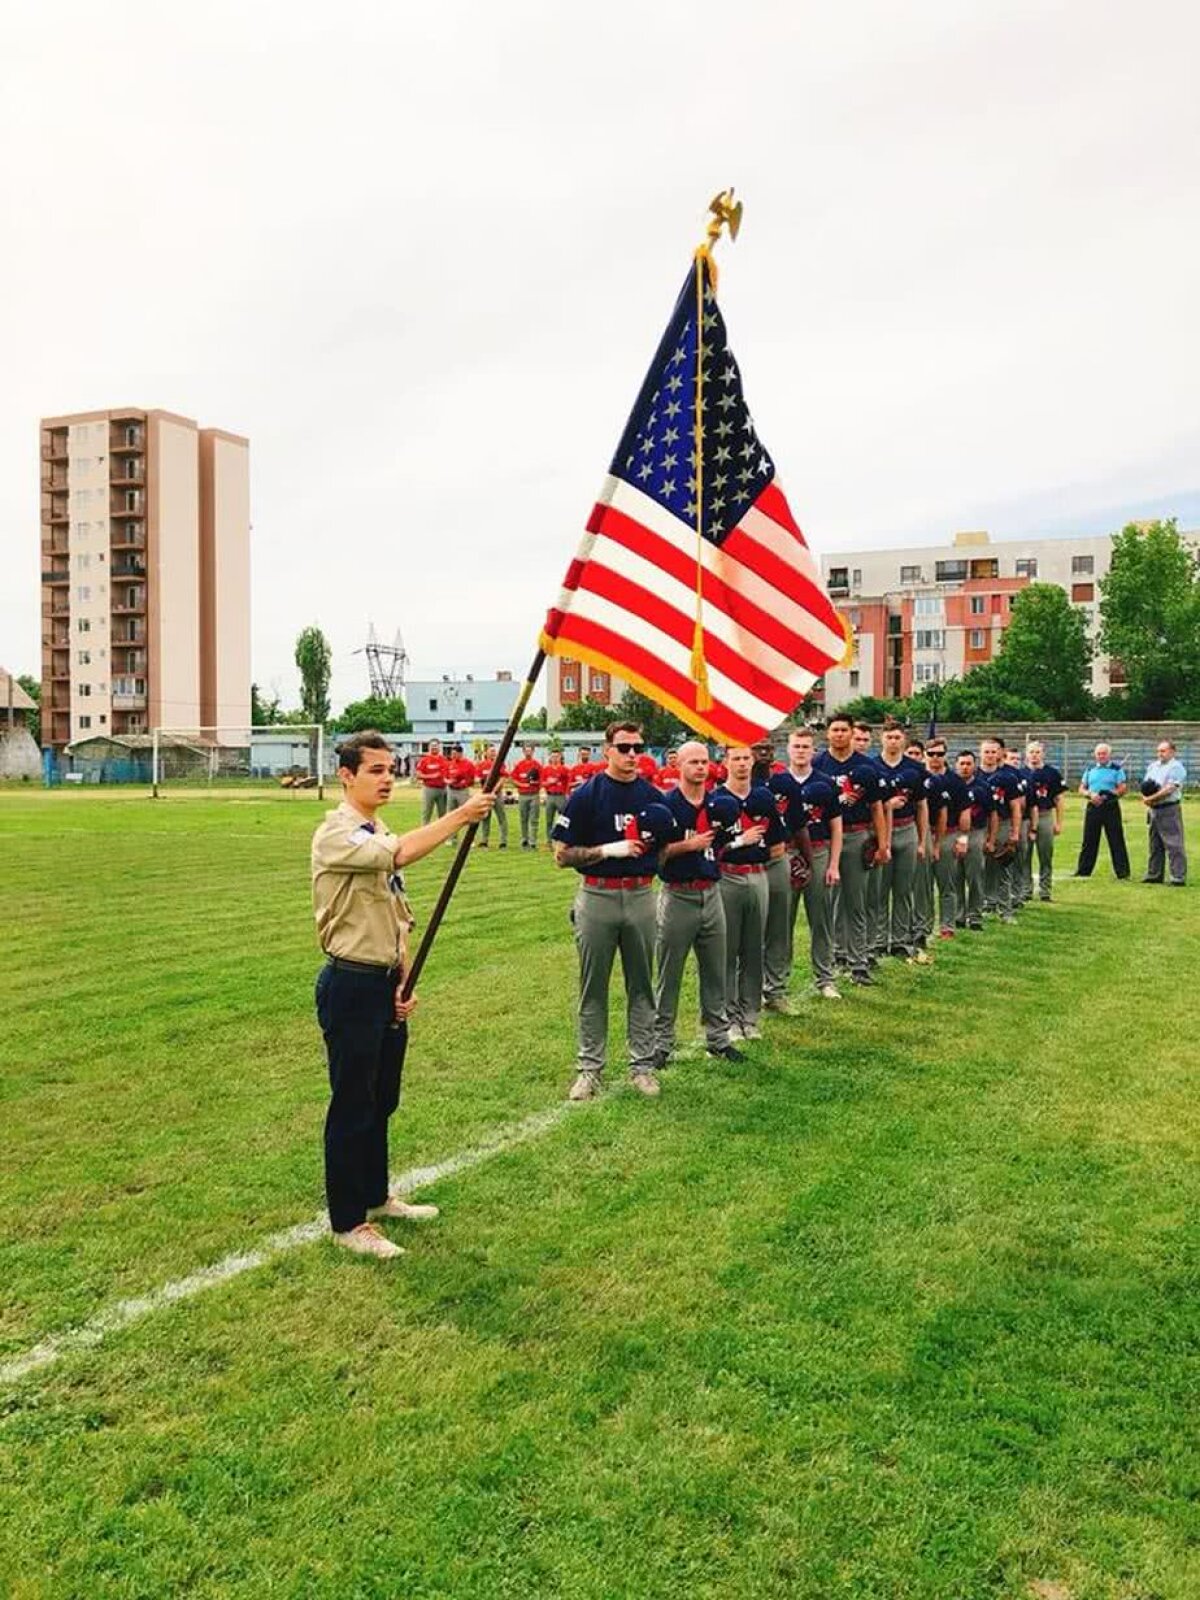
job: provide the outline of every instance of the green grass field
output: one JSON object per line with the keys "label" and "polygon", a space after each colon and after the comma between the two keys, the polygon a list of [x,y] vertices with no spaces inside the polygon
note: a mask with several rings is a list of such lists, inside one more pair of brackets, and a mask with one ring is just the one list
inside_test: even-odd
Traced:
{"label": "green grass field", "polygon": [[[671,1068],[657,1102],[617,1091],[424,1192],[444,1208],[438,1223],[397,1229],[410,1254],[386,1268],[312,1241],[0,1387],[0,1592],[17,1600],[52,1597],[658,1597],[1032,1597],[1048,1600],[1195,1600],[1200,1594],[1200,1228],[1197,1223],[1200,896],[1113,882],[1105,868],[1018,922],[939,949],[931,971],[888,965],[876,990],[776,1019],[744,1068],[697,1059]],[[310,999],[317,962],[308,901],[308,839],[321,809],[315,799],[0,795],[0,885],[6,950],[0,969],[0,1363],[317,1214],[324,1065]],[[574,884],[547,857],[493,850],[474,856],[422,984],[392,1166],[437,1163],[562,1100],[572,1074],[574,965],[566,914]],[[431,905],[450,851],[410,873],[418,907]],[[1136,878],[1145,859],[1139,815],[1127,817]],[[1057,863],[1068,871],[1078,844],[1074,818]]]}

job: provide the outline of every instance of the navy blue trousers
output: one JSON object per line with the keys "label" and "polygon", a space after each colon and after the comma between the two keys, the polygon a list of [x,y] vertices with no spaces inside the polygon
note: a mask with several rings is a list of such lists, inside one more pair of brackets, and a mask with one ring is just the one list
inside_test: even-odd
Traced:
{"label": "navy blue trousers", "polygon": [[333,968],[325,965],[316,980],[316,1008],[327,1051],[331,1097],[324,1129],[325,1186],[331,1226],[334,1232],[347,1232],[365,1221],[367,1208],[384,1203],[388,1192],[388,1120],[398,1106],[407,1040],[407,1023],[394,1020],[394,1004],[398,978],[381,969],[378,974]]}

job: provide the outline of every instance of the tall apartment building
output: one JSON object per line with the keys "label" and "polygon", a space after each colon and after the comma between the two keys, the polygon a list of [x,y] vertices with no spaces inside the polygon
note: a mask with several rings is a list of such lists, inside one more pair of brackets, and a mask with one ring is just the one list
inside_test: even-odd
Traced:
{"label": "tall apartment building", "polygon": [[547,684],[547,725],[552,728],[562,715],[564,706],[590,698],[612,707],[623,697],[628,686],[624,680],[596,667],[567,657],[549,657],[546,662]]}
{"label": "tall apartment building", "polygon": [[[824,675],[824,705],[829,711],[862,694],[901,699],[932,682],[958,678],[995,656],[1009,619],[1013,595],[1034,581],[1059,585],[1084,615],[1093,642],[1098,630],[1099,580],[1108,572],[1112,547],[1111,536],[1052,538],[993,543],[986,532],[957,534],[951,545],[840,553],[822,556],[822,572],[829,594],[851,625],[855,650],[849,666],[832,668]],[[1093,657],[1092,691],[1099,696],[1120,683],[1120,665],[1098,654]]]}
{"label": "tall apartment building", "polygon": [[41,428],[42,667],[42,740],[56,748],[90,735],[140,733],[154,727],[235,729],[250,722],[249,533],[249,447],[246,439],[164,411],[126,408],[42,419]]}

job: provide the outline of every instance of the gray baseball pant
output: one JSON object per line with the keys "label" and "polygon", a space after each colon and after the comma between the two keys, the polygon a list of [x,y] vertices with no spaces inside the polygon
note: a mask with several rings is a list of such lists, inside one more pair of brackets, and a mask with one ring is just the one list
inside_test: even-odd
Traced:
{"label": "gray baseball pant", "polygon": [[706,889],[674,888],[664,883],[659,893],[657,913],[655,1007],[655,1041],[658,1051],[669,1053],[674,1046],[680,990],[689,951],[695,951],[699,983],[701,1017],[708,1050],[723,1050],[729,1045],[729,1023],[726,1008],[726,933],[724,907],[718,883]]}
{"label": "gray baseball pant", "polygon": [[878,958],[887,953],[888,934],[887,921],[886,867],[881,865],[872,868],[867,879],[866,897],[867,913],[868,947],[870,954]]}
{"label": "gray baseball pant", "polygon": [[835,974],[834,909],[835,891],[824,883],[830,860],[830,844],[818,844],[811,848],[811,879],[801,892],[792,892],[790,922],[793,937],[799,904],[803,898],[810,937],[810,957],[814,981],[818,989],[834,983]]}
{"label": "gray baseball pant", "polygon": [[763,950],[768,901],[766,872],[743,874],[722,871],[720,889],[724,905],[726,928],[726,1008],[730,1024],[744,1028],[758,1025],[761,1013],[763,985]]}
{"label": "gray baseball pant", "polygon": [[522,843],[537,848],[540,806],[540,795],[519,795],[518,806]]}
{"label": "gray baseball pant", "polygon": [[967,855],[956,863],[956,905],[958,925],[980,928],[985,907],[985,857],[983,848],[987,832],[986,827],[970,830]]}
{"label": "gray baseball pant", "polygon": [[930,829],[925,858],[916,862],[914,885],[914,920],[916,942],[923,946],[932,934],[933,926],[934,870],[930,853],[932,849],[932,829]]}
{"label": "gray baseball pant", "polygon": [[567,796],[561,795],[553,795],[547,794],[545,798],[545,825],[547,844],[551,844],[553,828],[558,817],[565,809]]}
{"label": "gray baseball pant", "polygon": [[482,820],[479,830],[479,840],[485,844],[489,841],[492,818],[496,820],[498,834],[501,845],[507,846],[508,838],[508,822],[507,811],[502,790],[498,788],[494,791],[495,799],[493,810]]}
{"label": "gray baseball pant", "polygon": [[914,824],[899,824],[892,829],[891,860],[881,870],[883,907],[882,924],[884,949],[908,958],[916,951],[914,893],[917,864],[918,827]]}
{"label": "gray baseball pant", "polygon": [[789,862],[786,854],[767,863],[766,874],[768,898],[764,939],[764,999],[781,999],[786,995],[791,969],[791,944],[790,929],[792,910],[792,899]]}
{"label": "gray baseball pant", "polygon": [[441,817],[447,813],[448,806],[447,789],[424,786],[422,792],[422,825],[427,824],[434,815]]}
{"label": "gray baseball pant", "polygon": [[954,931],[957,921],[959,864],[954,854],[952,841],[954,836],[943,838],[938,847],[938,854],[933,866],[940,905],[939,926],[941,930]]}
{"label": "gray baseball pant", "polygon": [[1052,895],[1053,871],[1053,861],[1055,842],[1054,825],[1056,820],[1054,811],[1039,816],[1034,844],[1038,861],[1038,892],[1042,900],[1050,900]]}
{"label": "gray baseball pant", "polygon": [[1169,878],[1171,883],[1182,884],[1186,881],[1187,863],[1181,802],[1147,808],[1148,818],[1148,851],[1147,878],[1161,880],[1164,873],[1164,856],[1169,867]]}
{"label": "gray baseball pant", "polygon": [[868,884],[875,871],[863,865],[862,848],[865,836],[861,831],[847,831],[840,863],[840,891],[837,901],[836,939],[838,947],[852,973],[866,974],[869,970],[868,953]]}
{"label": "gray baseball pant", "polygon": [[[985,857],[985,908],[997,912],[1003,920],[1011,920],[1014,910],[1014,883],[1016,864],[1015,854],[1006,861],[998,862],[993,854]],[[1001,820],[995,836],[994,846],[997,850],[1006,843],[1012,832],[1011,820],[1006,818]]]}
{"label": "gray baseball pant", "polygon": [[619,950],[626,994],[628,1041],[632,1073],[653,1070],[655,1018],[652,973],[656,913],[654,893],[649,887],[626,890],[597,888],[581,883],[574,904],[574,928],[580,966],[580,993],[578,1010],[579,1070],[600,1075],[605,1067],[610,981],[614,958]]}

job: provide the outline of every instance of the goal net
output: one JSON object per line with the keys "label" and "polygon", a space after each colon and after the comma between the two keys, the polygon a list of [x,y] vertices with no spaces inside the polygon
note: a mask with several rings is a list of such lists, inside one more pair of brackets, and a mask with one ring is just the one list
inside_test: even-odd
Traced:
{"label": "goal net", "polygon": [[175,789],[239,790],[244,789],[322,796],[330,776],[328,761],[333,752],[322,725],[287,724],[234,727],[182,728],[157,727],[147,736],[146,775],[155,795]]}

